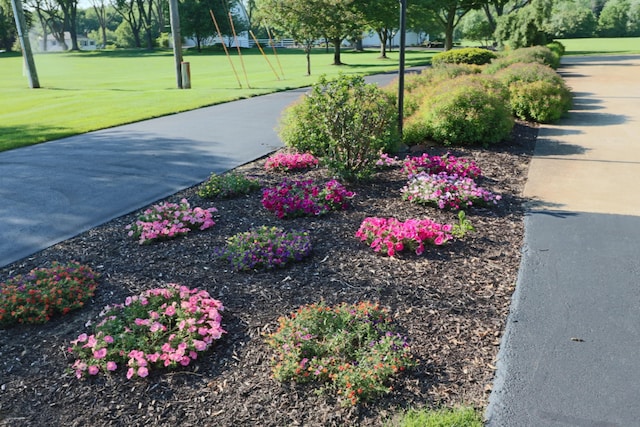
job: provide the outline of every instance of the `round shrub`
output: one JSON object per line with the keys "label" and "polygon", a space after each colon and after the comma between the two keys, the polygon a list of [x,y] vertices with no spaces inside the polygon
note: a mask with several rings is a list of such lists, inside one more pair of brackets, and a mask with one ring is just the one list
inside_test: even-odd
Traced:
{"label": "round shrub", "polygon": [[489,50],[481,48],[462,48],[460,49],[454,49],[436,54],[432,59],[432,65],[436,67],[442,64],[468,64],[483,65],[489,63],[492,59],[497,58],[495,54]]}
{"label": "round shrub", "polygon": [[538,63],[515,63],[494,73],[494,77],[499,80],[508,87],[513,83],[517,81],[527,82],[544,81],[560,86],[564,86],[565,84],[561,76],[553,69],[546,65]]}
{"label": "round shrub", "polygon": [[448,145],[488,145],[499,141],[507,137],[510,133],[514,123],[511,115],[508,97],[508,90],[497,80],[480,76],[464,76],[440,83],[433,91],[433,95],[426,98],[416,113],[407,120],[404,135],[406,144],[411,145],[429,139]]}
{"label": "round shrub", "polygon": [[221,327],[221,312],[224,308],[221,302],[214,299],[204,290],[193,289],[170,283],[167,287],[148,290],[139,295],[127,297],[123,304],[105,307],[100,314],[100,320],[95,326],[92,334],[82,333],[77,339],[72,341],[68,351],[77,358],[71,367],[78,378],[113,372],[124,366],[127,370],[126,377],[146,377],[152,367],[174,368],[188,365],[197,358],[197,353],[205,351],[226,332]]}
{"label": "round shrub", "polygon": [[571,108],[572,102],[571,94],[565,87],[556,85],[546,81],[536,81],[532,82],[515,82],[509,86],[511,108],[515,116],[524,120],[533,120],[542,123],[552,122],[558,119]]}
{"label": "round shrub", "polygon": [[232,198],[241,195],[247,194],[254,190],[260,188],[260,184],[258,180],[235,172],[230,172],[220,175],[212,174],[207,181],[202,184],[198,190],[198,196],[205,198]]}
{"label": "round shrub", "polygon": [[83,307],[85,301],[94,295],[97,284],[98,275],[88,267],[74,262],[62,264],[53,262],[51,267],[31,270],[29,274],[15,276],[0,284],[0,326],[7,326],[17,323],[30,324],[45,323],[53,316],[57,314],[65,315],[71,311]]}
{"label": "round shrub", "polygon": [[559,41],[555,40],[552,42],[547,44],[546,47],[548,47],[558,58],[562,57],[565,53],[565,46]]}
{"label": "round shrub", "polygon": [[277,352],[272,362],[274,378],[281,381],[294,381],[298,383],[317,382],[321,391],[330,390],[337,393],[343,405],[354,405],[390,391],[389,382],[394,375],[415,364],[405,338],[397,332],[391,316],[387,310],[369,302],[361,302],[357,304],[341,304],[330,308],[323,303],[302,306],[289,316],[279,318],[279,329],[267,337],[267,344]]}
{"label": "round shrub", "polygon": [[301,152],[308,152],[323,159],[322,160],[333,173],[345,179],[365,179],[375,172],[375,164],[380,151],[390,152],[396,148],[398,142],[397,123],[397,110],[394,97],[373,84],[366,84],[363,77],[342,75],[331,82],[322,76],[313,87],[310,93],[299,103],[285,110],[280,127],[280,135],[285,144]]}
{"label": "round shrub", "polygon": [[542,46],[535,46],[531,47],[516,49],[507,53],[503,56],[497,58],[485,66],[483,73],[488,74],[494,74],[500,70],[516,63],[538,63],[547,65],[554,69],[558,68],[560,61],[559,57],[554,54],[548,47]]}

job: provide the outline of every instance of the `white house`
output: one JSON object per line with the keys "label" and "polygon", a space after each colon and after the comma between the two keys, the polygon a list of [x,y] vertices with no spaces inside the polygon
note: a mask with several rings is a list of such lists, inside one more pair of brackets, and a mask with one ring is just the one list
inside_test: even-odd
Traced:
{"label": "white house", "polygon": [[[49,52],[59,52],[64,50],[62,44],[57,41],[53,35],[48,34],[46,40],[46,50],[43,36],[38,36],[36,43],[31,42],[36,48],[37,51],[42,52],[46,51]],[[96,50],[96,42],[84,36],[78,35],[77,39],[80,50]],[[65,31],[64,36],[67,49],[70,49],[72,45],[70,33]]]}

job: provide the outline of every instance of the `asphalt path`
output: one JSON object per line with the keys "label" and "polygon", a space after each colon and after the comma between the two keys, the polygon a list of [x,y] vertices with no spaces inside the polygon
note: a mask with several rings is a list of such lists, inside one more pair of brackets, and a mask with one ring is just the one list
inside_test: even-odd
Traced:
{"label": "asphalt path", "polygon": [[[306,92],[308,87],[213,106],[80,135],[0,153],[0,268],[108,221],[139,209],[207,179],[212,172],[221,173],[269,154],[283,146],[275,129],[282,111]],[[397,77],[397,72],[367,77],[367,82],[385,85]]]}
{"label": "asphalt path", "polygon": [[640,201],[639,193],[640,173],[640,56],[564,57],[560,71],[575,94],[575,105],[569,116],[556,124],[541,126],[524,193],[530,201],[525,221],[525,238],[518,280],[498,358],[497,370],[486,418],[488,427],[555,427],[568,426],[591,427],[621,427],[640,426]]}

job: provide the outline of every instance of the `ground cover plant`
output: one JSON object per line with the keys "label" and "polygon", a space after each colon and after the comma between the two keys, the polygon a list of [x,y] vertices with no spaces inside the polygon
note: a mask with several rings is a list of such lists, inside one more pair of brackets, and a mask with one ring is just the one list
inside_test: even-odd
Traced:
{"label": "ground cover plant", "polygon": [[265,169],[269,171],[286,172],[309,169],[318,165],[318,159],[310,153],[293,153],[281,152],[268,157],[265,163]]}
{"label": "ground cover plant", "polygon": [[72,311],[83,307],[86,301],[93,296],[98,284],[98,275],[90,267],[73,262],[61,263],[54,262],[50,267],[35,268],[25,275],[10,276],[6,281],[0,283],[0,326],[11,325],[17,323],[31,324],[44,323],[50,320],[56,314],[66,315]]}
{"label": "ground cover plant", "polygon": [[335,210],[343,210],[348,208],[350,200],[355,196],[354,192],[348,190],[339,182],[333,179],[321,185],[316,184],[313,180],[297,180],[285,179],[273,187],[265,187],[262,192],[262,206],[280,218],[291,218],[299,216],[319,216]]}
{"label": "ground cover plant", "polygon": [[[410,409],[471,406],[481,412],[487,402],[498,348],[518,270],[523,229],[522,191],[536,129],[519,121],[510,139],[487,148],[429,149],[429,155],[449,155],[472,160],[482,169],[481,185],[502,196],[499,205],[466,209],[466,216],[476,231],[440,246],[427,246],[422,256],[406,250],[392,257],[378,255],[354,235],[365,218],[430,218],[439,224],[454,224],[459,213],[403,202],[400,191],[408,179],[399,166],[378,170],[369,181],[350,184],[348,190],[356,193],[350,208],[319,217],[296,217],[283,221],[262,207],[259,191],[233,199],[216,200],[216,226],[209,231],[143,246],[126,234],[125,227],[135,221],[139,213],[124,216],[0,269],[0,280],[51,265],[52,261],[76,260],[101,275],[100,286],[85,307],[40,325],[16,325],[0,329],[0,425],[15,426],[51,425],[142,426],[196,425],[333,426],[344,425],[381,426]],[[328,307],[369,301],[388,311],[401,336],[407,337],[414,366],[388,378],[390,391],[354,405],[341,406],[339,395],[329,392],[318,395],[312,385],[277,381],[273,376],[271,358],[276,355],[264,338],[278,330],[278,318],[324,300]],[[225,303],[221,327],[228,332],[186,366],[178,366],[170,372],[151,369],[146,377],[126,378],[127,365],[108,375],[91,375],[79,381],[71,368],[76,358],[66,348],[92,325],[102,309],[152,289],[167,287],[170,282],[207,291],[211,297]],[[227,238],[262,225],[307,231],[313,243],[312,255],[287,267],[239,273],[230,268],[227,260],[216,257],[214,249],[225,246]],[[258,178],[265,187],[276,187],[283,177],[264,170],[264,159],[240,168],[237,172]],[[174,204],[184,198],[206,209],[215,202],[197,196],[198,187],[189,188],[165,200]],[[290,179],[326,182],[333,176],[324,166],[304,173],[293,173]]]}
{"label": "ground cover plant", "polygon": [[216,174],[212,174],[209,179],[200,185],[198,192],[199,197],[211,199],[216,198],[227,198],[239,196],[260,188],[260,184],[258,180],[232,171],[221,175]]}

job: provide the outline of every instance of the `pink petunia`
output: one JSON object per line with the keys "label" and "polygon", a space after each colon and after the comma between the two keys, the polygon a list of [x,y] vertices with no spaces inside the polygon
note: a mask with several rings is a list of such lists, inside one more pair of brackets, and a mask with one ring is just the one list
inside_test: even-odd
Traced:
{"label": "pink petunia", "polygon": [[117,369],[117,365],[116,362],[112,361],[108,361],[106,366],[108,371],[115,371]]}

